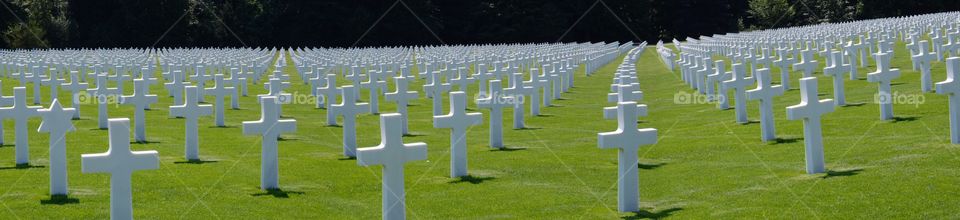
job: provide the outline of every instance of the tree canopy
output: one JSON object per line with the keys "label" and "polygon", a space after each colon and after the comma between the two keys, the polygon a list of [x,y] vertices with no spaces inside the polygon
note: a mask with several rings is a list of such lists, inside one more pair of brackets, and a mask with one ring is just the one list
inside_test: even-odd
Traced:
{"label": "tree canopy", "polygon": [[0,11],[0,48],[70,47],[216,47],[224,46],[333,47],[504,43],[522,42],[647,41],[665,40],[767,28],[949,11],[960,9],[960,1],[948,0],[903,1],[899,0],[604,0],[600,1],[566,0],[486,0],[474,1],[452,0],[336,0],[322,1],[304,0],[0,0],[6,10]]}

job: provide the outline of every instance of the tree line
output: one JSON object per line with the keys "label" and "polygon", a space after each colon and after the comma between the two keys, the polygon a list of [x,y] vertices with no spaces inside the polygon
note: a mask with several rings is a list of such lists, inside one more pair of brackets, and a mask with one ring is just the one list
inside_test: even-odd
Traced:
{"label": "tree line", "polygon": [[616,0],[478,0],[204,0],[0,0],[3,7],[0,11],[0,48],[88,48],[111,47],[303,47],[331,47],[510,43],[518,42],[656,41],[750,30],[885,17],[903,16],[957,10],[960,6],[960,1],[952,0]]}

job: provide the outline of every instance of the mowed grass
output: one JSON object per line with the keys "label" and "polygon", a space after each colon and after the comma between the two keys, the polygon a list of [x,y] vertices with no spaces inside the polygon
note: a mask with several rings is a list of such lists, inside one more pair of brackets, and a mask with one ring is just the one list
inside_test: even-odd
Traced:
{"label": "mowed grass", "polygon": [[[919,73],[911,70],[910,60],[900,44],[892,66],[900,68],[903,76],[894,81],[893,91],[924,97],[924,103],[916,105],[898,104],[893,107],[899,121],[880,121],[877,105],[872,101],[877,85],[862,80],[846,81],[848,102],[865,104],[839,108],[823,117],[823,131],[828,174],[805,175],[801,121],[786,121],[784,107],[799,103],[799,90],[792,90],[777,98],[774,107],[779,143],[762,143],[759,139],[759,123],[735,124],[733,110],[717,110],[713,104],[680,104],[673,101],[678,91],[692,92],[679,76],[664,67],[651,47],[637,61],[637,72],[651,115],[641,118],[640,127],[659,129],[659,143],[640,149],[640,186],[642,211],[638,213],[617,213],[616,208],[617,151],[597,149],[596,133],[616,130],[616,122],[603,120],[601,108],[614,105],[605,101],[613,71],[620,62],[616,60],[588,78],[578,69],[575,87],[553,106],[542,108],[543,117],[526,116],[529,129],[511,130],[511,109],[504,111],[505,143],[511,150],[492,150],[487,146],[488,122],[468,130],[469,178],[449,179],[449,130],[432,128],[430,101],[422,96],[409,109],[412,136],[404,137],[405,142],[427,142],[429,159],[406,164],[407,215],[410,219],[491,218],[553,219],[680,218],[957,218],[959,159],[956,146],[949,144],[946,96],[920,93]],[[183,163],[183,120],[169,117],[168,107],[173,101],[161,84],[150,89],[161,98],[147,114],[149,144],[131,144],[133,150],[158,150],[161,157],[160,169],[136,172],[133,177],[135,218],[160,218],[221,219],[225,218],[320,219],[380,219],[380,166],[360,167],[355,160],[342,157],[341,128],[325,126],[325,111],[310,104],[284,105],[283,116],[297,119],[298,132],[284,135],[280,145],[280,191],[265,192],[259,188],[260,136],[242,136],[240,122],[258,120],[260,113],[254,95],[267,92],[261,84],[250,85],[250,97],[241,97],[241,110],[226,110],[227,128],[214,127],[213,115],[200,119],[200,163]],[[48,190],[47,135],[35,132],[40,118],[30,119],[31,168],[14,167],[13,120],[5,120],[5,143],[0,152],[0,197],[6,218],[51,218],[100,219],[109,217],[109,175],[80,173],[80,154],[106,152],[108,131],[96,129],[96,104],[82,105],[83,119],[74,121],[78,131],[67,134],[70,197],[51,199]],[[379,144],[379,116],[367,114],[358,117],[358,137],[361,148]],[[110,105],[110,117],[133,117],[132,105]],[[831,78],[818,73],[821,98],[832,97]],[[289,93],[309,94],[308,86],[293,76]],[[945,79],[945,64],[936,62],[933,69],[934,81]],[[750,120],[759,120],[758,102],[748,102]],[[380,97],[381,113],[394,112],[397,106]],[[4,79],[3,92],[9,95],[19,82]],[[861,79],[875,67],[861,68]],[[468,97],[474,97],[477,84],[472,84]],[[295,74],[291,65],[282,70],[289,75]],[[420,88],[424,80],[417,80],[410,88]],[[470,102],[469,109],[487,114]],[[128,95],[132,92],[132,82],[124,87]],[[794,73],[793,89],[797,88],[798,73]],[[64,91],[59,96],[68,101],[69,95]],[[444,99],[444,113],[450,103]],[[361,99],[369,99],[365,90]]]}

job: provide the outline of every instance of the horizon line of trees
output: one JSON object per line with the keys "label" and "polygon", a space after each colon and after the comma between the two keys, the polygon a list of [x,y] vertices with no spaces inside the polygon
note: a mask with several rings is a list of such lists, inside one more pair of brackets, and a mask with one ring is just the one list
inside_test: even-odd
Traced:
{"label": "horizon line of trees", "polygon": [[486,0],[474,1],[450,0],[153,0],[0,0],[5,10],[0,10],[0,48],[193,47],[247,46],[254,47],[334,47],[542,42],[657,41],[752,30],[950,11],[960,9],[960,1],[952,0],[602,0]]}

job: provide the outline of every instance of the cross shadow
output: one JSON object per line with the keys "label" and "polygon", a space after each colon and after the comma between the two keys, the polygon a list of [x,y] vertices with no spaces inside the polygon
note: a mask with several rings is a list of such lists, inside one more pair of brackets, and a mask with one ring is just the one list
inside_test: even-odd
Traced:
{"label": "cross shadow", "polygon": [[342,158],[338,158],[338,160],[344,161],[349,160],[356,160],[356,157],[340,157]]}
{"label": "cross shadow", "polygon": [[867,103],[860,102],[862,103],[847,103],[841,107],[856,107],[863,106]]}
{"label": "cross shadow", "polygon": [[220,161],[210,160],[206,160],[199,159],[195,160],[179,161],[172,162],[175,164],[200,164],[213,163],[217,163]]}
{"label": "cross shadow", "polygon": [[289,141],[296,141],[300,139],[295,138],[288,138],[278,137],[277,140],[282,142]]}
{"label": "cross shadow", "polygon": [[914,116],[895,116],[892,120],[893,123],[902,122],[908,122],[917,120],[920,117]]}
{"label": "cross shadow", "polygon": [[901,85],[908,84],[904,82],[895,82],[897,83],[893,83],[889,84],[892,86]]}
{"label": "cross shadow", "polygon": [[829,94],[826,93],[817,93],[818,98],[820,96],[825,96]]}
{"label": "cross shadow", "polygon": [[131,141],[130,144],[158,144],[162,142],[157,141],[152,141],[146,140],[148,141]]}
{"label": "cross shadow", "polygon": [[539,115],[535,116],[537,117],[553,117],[556,115],[550,114],[541,114]]}
{"label": "cross shadow", "polygon": [[109,129],[107,128],[92,128],[88,130],[95,131],[105,131]]}
{"label": "cross shadow", "polygon": [[334,125],[325,125],[325,127],[341,127],[342,129],[342,125],[336,124]]}
{"label": "cross shadow", "polygon": [[648,170],[655,169],[660,167],[664,165],[666,165],[666,163],[647,164],[642,163],[638,163],[638,167],[639,169]]}
{"label": "cross shadow", "polygon": [[504,146],[506,147],[496,148],[491,149],[488,151],[495,152],[510,152],[514,151],[527,150],[527,148],[523,147],[508,147]]}
{"label": "cross shadow", "polygon": [[426,134],[416,133],[410,133],[408,134],[404,134],[403,137],[413,137],[426,136]]}
{"label": "cross shadow", "polygon": [[14,166],[10,167],[0,167],[0,170],[17,169],[22,169],[41,168],[45,168],[45,166],[39,165],[33,165],[26,163],[22,164],[18,164]]}
{"label": "cross shadow", "polygon": [[799,137],[790,137],[786,138],[778,137],[771,143],[776,144],[780,144],[795,143],[797,142],[802,139]]}
{"label": "cross shadow", "polygon": [[485,181],[490,180],[497,179],[494,177],[479,177],[471,175],[465,175],[467,176],[462,176],[457,178],[454,180],[447,182],[451,184],[464,183],[479,184]]}
{"label": "cross shadow", "polygon": [[210,126],[207,128],[236,128],[239,126],[233,125],[226,125],[222,126]]}
{"label": "cross shadow", "polygon": [[857,169],[842,170],[838,171],[830,170],[827,171],[825,176],[821,177],[822,179],[826,179],[836,177],[840,177],[853,176],[859,174],[864,169],[860,168],[855,168]]}
{"label": "cross shadow", "polygon": [[537,127],[525,127],[521,128],[513,129],[514,130],[539,130],[543,128]]}
{"label": "cross shadow", "polygon": [[50,195],[52,196],[48,199],[44,200],[40,200],[40,204],[43,205],[59,205],[74,204],[79,203],[79,199],[75,198],[71,198],[66,195]]}
{"label": "cross shadow", "polygon": [[747,120],[749,121],[742,123],[738,123],[742,125],[757,124],[761,122],[758,120]]}
{"label": "cross shadow", "polygon": [[566,107],[565,105],[556,104],[550,103],[552,104],[545,107],[555,108]]}
{"label": "cross shadow", "polygon": [[272,196],[276,198],[289,198],[290,194],[298,195],[302,195],[306,193],[299,191],[285,191],[281,189],[267,189],[266,192],[256,193],[250,195],[253,196],[257,197],[262,196]]}
{"label": "cross shadow", "polygon": [[622,217],[622,219],[630,219],[628,220],[637,219],[662,219],[670,216],[674,212],[683,210],[683,208],[676,207],[674,208],[666,209],[658,211],[653,212],[645,210],[641,210],[636,212],[630,212],[636,215]]}

